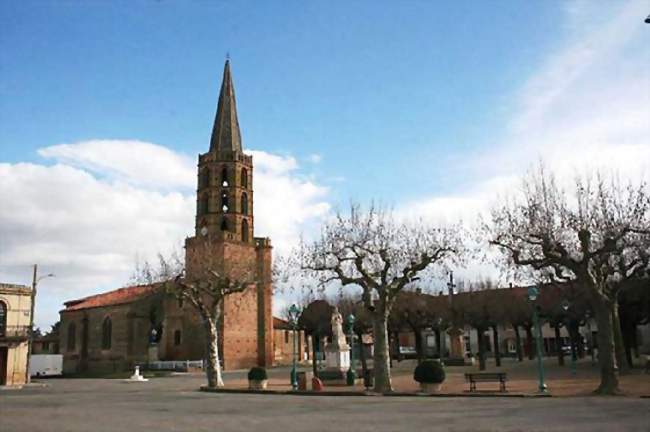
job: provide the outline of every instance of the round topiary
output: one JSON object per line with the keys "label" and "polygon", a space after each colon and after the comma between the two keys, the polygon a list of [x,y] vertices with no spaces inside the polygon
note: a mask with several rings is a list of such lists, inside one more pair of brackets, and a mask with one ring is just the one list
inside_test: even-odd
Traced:
{"label": "round topiary", "polygon": [[265,368],[261,367],[253,367],[249,370],[248,375],[248,380],[251,381],[260,381],[267,380],[268,378],[267,373]]}
{"label": "round topiary", "polygon": [[415,368],[414,373],[414,380],[420,383],[442,383],[446,377],[444,369],[442,363],[438,361],[430,360],[426,360],[421,363]]}

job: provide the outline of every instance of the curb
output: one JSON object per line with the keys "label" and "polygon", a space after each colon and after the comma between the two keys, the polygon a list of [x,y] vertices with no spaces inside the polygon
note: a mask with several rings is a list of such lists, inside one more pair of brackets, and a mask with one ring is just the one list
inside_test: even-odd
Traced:
{"label": "curb", "polygon": [[328,397],[337,396],[366,397],[378,397],[382,396],[389,397],[444,397],[448,398],[455,397],[465,397],[512,398],[546,398],[553,396],[549,394],[502,393],[441,393],[431,394],[402,392],[380,393],[356,391],[326,391],[322,392],[306,391],[280,390],[263,390],[231,389],[225,388],[213,389],[202,386],[199,391],[212,393],[274,395],[311,396],[324,396]]}

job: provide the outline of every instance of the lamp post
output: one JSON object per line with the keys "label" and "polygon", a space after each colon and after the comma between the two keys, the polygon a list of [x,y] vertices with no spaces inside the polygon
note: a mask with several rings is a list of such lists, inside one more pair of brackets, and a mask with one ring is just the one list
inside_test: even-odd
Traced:
{"label": "lamp post", "polygon": [[356,376],[354,365],[354,330],[355,316],[351,313],[347,318],[347,322],[349,331],[350,343],[350,366],[346,376],[347,385],[354,386],[355,382]]}
{"label": "lamp post", "polygon": [[289,320],[293,330],[293,335],[292,346],[293,350],[292,363],[292,368],[290,377],[292,388],[295,392],[298,388],[296,362],[297,349],[296,344],[296,334],[298,318],[300,312],[298,308],[295,304],[292,304],[288,310],[289,314]]}
{"label": "lamp post", "polygon": [[571,372],[572,376],[576,376],[576,351],[572,334],[570,326],[570,320],[568,315],[568,311],[571,305],[569,301],[565,300],[562,303],[562,307],[567,314],[567,321],[566,326],[569,337],[571,352]]}
{"label": "lamp post", "polygon": [[533,321],[536,331],[536,338],[537,356],[538,370],[539,384],[538,389],[540,393],[547,393],[547,387],[544,381],[544,373],[542,357],[543,348],[542,347],[542,333],[537,308],[535,302],[539,295],[539,289],[536,287],[529,287],[527,293],[529,299],[533,306]]}
{"label": "lamp post", "polygon": [[31,377],[29,371],[30,364],[32,353],[33,338],[34,328],[34,322],[35,302],[38,282],[45,278],[54,277],[55,275],[51,273],[40,277],[37,276],[37,264],[34,264],[33,269],[33,276],[31,298],[31,305],[29,334],[28,347],[28,352],[26,368],[25,374],[26,374],[25,380],[26,384],[31,382]]}
{"label": "lamp post", "polygon": [[593,367],[596,364],[595,357],[594,345],[593,340],[593,335],[591,327],[591,314],[589,310],[586,310],[585,314],[585,318],[587,327],[588,335],[588,341],[589,347],[591,354],[591,361]]}

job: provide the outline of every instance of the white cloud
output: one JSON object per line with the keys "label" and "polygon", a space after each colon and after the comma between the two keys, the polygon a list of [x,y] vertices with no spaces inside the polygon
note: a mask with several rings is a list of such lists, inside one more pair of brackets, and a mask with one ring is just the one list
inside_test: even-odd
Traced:
{"label": "white cloud", "polygon": [[[469,187],[446,196],[434,196],[403,204],[400,213],[418,214],[436,222],[452,221],[461,218],[472,222],[478,213],[485,213],[498,197],[517,190],[522,175],[541,159],[565,184],[571,182],[577,174],[595,170],[614,172],[625,178],[638,181],[650,175],[650,75],[648,69],[650,50],[647,43],[648,29],[642,20],[647,14],[647,3],[639,2],[605,5],[593,2],[578,2],[568,4],[565,26],[567,35],[563,45],[548,55],[512,101],[512,115],[504,127],[500,145],[482,154],[473,154],[464,169],[472,178]],[[485,275],[486,269],[472,264],[465,273],[474,275],[479,271]],[[491,276],[496,277],[494,269]]]}
{"label": "white cloud", "polygon": [[[84,142],[47,147],[39,150],[40,155],[54,160],[55,164],[50,166],[28,163],[0,163],[0,253],[0,281],[28,284],[31,279],[31,263],[38,263],[44,273],[56,273],[56,278],[44,280],[39,295],[36,318],[38,326],[55,322],[63,301],[122,286],[128,279],[137,256],[152,259],[159,250],[165,253],[179,248],[185,237],[193,233],[195,206],[195,162],[160,145],[136,141],[94,140]],[[255,235],[271,237],[277,252],[296,242],[302,230],[317,222],[329,209],[327,189],[300,176],[295,158],[275,155],[259,151],[250,151],[254,158],[255,218]]]}

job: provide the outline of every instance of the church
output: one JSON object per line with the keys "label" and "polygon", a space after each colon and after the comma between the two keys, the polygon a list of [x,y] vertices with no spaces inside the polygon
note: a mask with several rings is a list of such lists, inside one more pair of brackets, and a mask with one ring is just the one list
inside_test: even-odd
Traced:
{"label": "church", "polygon": [[[272,248],[269,238],[254,237],[253,196],[253,158],[243,152],[234,89],[229,60],[225,63],[223,78],[208,152],[198,156],[196,214],[194,235],[185,240],[185,271],[188,276],[199,275],[208,267],[235,279],[244,274],[254,275],[257,282],[244,291],[225,298],[219,326],[219,351],[225,370],[255,366],[271,366],[274,360],[272,302]],[[64,356],[63,373],[94,371],[105,372],[131,369],[134,364],[155,360],[202,360],[205,356],[205,335],[198,312],[189,304],[185,304],[163,290],[160,284],[127,287],[67,302],[61,312],[60,349]]]}

